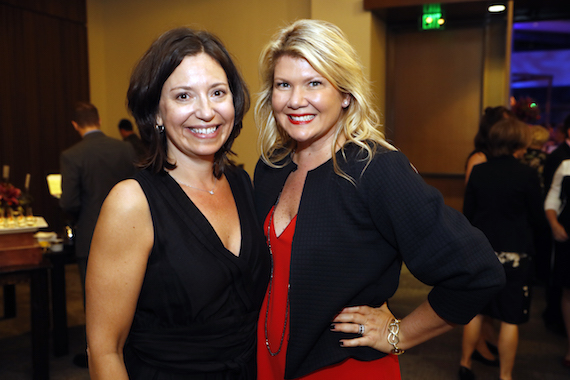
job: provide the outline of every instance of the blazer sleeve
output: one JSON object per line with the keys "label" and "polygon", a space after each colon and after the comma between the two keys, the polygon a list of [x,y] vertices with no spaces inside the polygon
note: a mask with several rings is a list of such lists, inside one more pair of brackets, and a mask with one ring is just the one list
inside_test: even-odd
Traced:
{"label": "blazer sleeve", "polygon": [[434,188],[426,184],[413,168],[405,156],[398,152],[389,152],[377,156],[364,175],[371,213],[379,229],[396,247],[407,267],[414,276],[424,283],[433,286],[428,298],[430,304],[439,316],[453,323],[464,324],[469,322],[505,284],[505,276],[504,271],[487,239],[482,232],[472,226],[460,212],[445,205],[441,194]]}

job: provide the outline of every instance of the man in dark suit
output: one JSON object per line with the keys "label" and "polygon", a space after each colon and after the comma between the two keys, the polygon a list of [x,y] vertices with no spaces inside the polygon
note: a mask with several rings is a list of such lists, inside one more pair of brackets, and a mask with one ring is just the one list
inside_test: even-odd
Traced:
{"label": "man in dark suit", "polygon": [[60,166],[62,177],[62,194],[60,200],[60,206],[72,219],[76,228],[75,251],[83,284],[85,277],[85,269],[91,241],[101,206],[104,200],[113,186],[120,181],[134,175],[135,170],[134,163],[135,156],[134,151],[129,144],[107,136],[100,130],[100,121],[97,108],[91,104],[82,102],[76,105],[73,118],[71,122],[76,131],[81,135],[83,140],[61,153]]}
{"label": "man in dark suit", "polygon": [[130,143],[134,149],[138,159],[140,159],[146,155],[147,150],[139,136],[133,131],[133,126],[130,120],[126,119],[121,119],[118,125],[119,132],[123,140],[124,141]]}
{"label": "man in dark suit", "polygon": [[[76,232],[75,241],[75,253],[79,269],[83,289],[85,293],[85,276],[89,251],[92,237],[102,204],[112,187],[121,180],[131,177],[135,172],[135,153],[131,145],[122,141],[106,136],[100,129],[100,120],[97,108],[89,103],[81,102],[76,105],[71,123],[75,129],[81,136],[83,140],[63,152],[60,157],[60,168],[62,176],[62,192],[60,200],[60,206],[74,224]],[[74,363],[82,367],[87,367],[86,355],[79,355],[74,358]]]}

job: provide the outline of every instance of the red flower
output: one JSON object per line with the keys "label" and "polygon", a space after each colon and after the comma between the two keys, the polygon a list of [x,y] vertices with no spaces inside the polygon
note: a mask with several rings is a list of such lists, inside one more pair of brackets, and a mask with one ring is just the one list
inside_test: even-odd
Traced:
{"label": "red flower", "polygon": [[21,195],[21,190],[8,183],[0,183],[0,206],[10,206],[19,205],[19,199]]}

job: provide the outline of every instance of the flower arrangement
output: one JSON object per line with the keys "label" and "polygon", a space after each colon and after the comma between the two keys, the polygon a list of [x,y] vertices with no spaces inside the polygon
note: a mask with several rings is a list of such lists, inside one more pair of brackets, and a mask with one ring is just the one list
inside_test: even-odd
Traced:
{"label": "flower arrangement", "polygon": [[9,167],[5,165],[3,168],[3,178],[0,182],[0,228],[8,227],[9,228],[19,226],[31,225],[34,220],[30,205],[32,201],[32,198],[28,191],[30,176],[28,173],[26,179],[26,185],[25,192],[22,191],[9,182]]}
{"label": "flower arrangement", "polygon": [[20,189],[15,187],[10,183],[4,182],[0,184],[0,207],[4,208],[11,207],[16,207],[20,205],[20,198],[22,193]]}

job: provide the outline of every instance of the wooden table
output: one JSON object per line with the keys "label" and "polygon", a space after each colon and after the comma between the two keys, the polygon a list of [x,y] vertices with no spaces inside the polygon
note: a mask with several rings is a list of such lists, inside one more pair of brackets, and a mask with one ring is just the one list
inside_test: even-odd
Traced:
{"label": "wooden table", "polygon": [[49,337],[50,319],[48,270],[52,265],[46,260],[42,260],[40,263],[27,265],[5,266],[0,266],[0,285],[12,285],[25,282],[30,284],[31,322],[32,357],[33,377],[34,380],[45,380],[49,379]]}
{"label": "wooden table", "polygon": [[35,238],[34,233],[40,228],[48,226],[42,218],[37,216],[36,220],[40,222],[30,226],[3,229],[0,234],[0,285],[6,290],[5,305],[5,317],[16,317],[16,303],[14,285],[21,283],[30,283],[32,358],[33,380],[49,380],[49,341],[50,319],[49,291],[50,287],[48,280],[51,263],[43,257],[43,249]]}
{"label": "wooden table", "polygon": [[54,355],[57,357],[69,354],[68,322],[67,324],[67,304],[66,289],[65,266],[76,262],[74,251],[74,247],[65,245],[62,252],[54,252],[48,251],[43,255],[51,264],[50,285],[51,289],[52,313],[53,331],[52,335]]}

